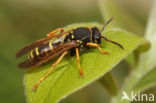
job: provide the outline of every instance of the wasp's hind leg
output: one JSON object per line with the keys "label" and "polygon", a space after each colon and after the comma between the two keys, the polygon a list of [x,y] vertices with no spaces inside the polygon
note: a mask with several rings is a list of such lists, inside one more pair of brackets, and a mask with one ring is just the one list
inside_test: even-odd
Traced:
{"label": "wasp's hind leg", "polygon": [[76,54],[77,63],[79,68],[80,74],[82,77],[83,73],[80,63],[79,52],[78,48],[75,48]]}
{"label": "wasp's hind leg", "polygon": [[60,31],[62,33],[65,31],[63,30],[65,29],[59,28],[55,30],[50,32],[50,33],[47,34],[47,37],[50,37],[54,35],[55,34]]}
{"label": "wasp's hind leg", "polygon": [[36,89],[41,82],[49,75],[56,66],[60,63],[63,58],[68,52],[66,50],[65,52],[61,54],[61,55],[57,60],[52,66],[46,74],[36,83],[32,89],[32,90],[36,90]]}
{"label": "wasp's hind leg", "polygon": [[99,44],[93,43],[88,43],[85,45],[90,46],[98,48],[101,53],[105,54],[109,54],[109,52],[105,52],[100,48]]}

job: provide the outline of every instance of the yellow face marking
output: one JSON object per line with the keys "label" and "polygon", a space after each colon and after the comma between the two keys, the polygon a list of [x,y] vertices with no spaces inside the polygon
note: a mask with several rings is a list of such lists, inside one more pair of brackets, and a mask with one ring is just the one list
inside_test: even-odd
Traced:
{"label": "yellow face marking", "polygon": [[39,55],[38,47],[34,50],[36,51],[36,55]]}
{"label": "yellow face marking", "polygon": [[33,55],[33,51],[31,51],[30,56],[31,58],[35,57]]}
{"label": "yellow face marking", "polygon": [[72,35],[71,38],[74,39],[74,35]]}
{"label": "yellow face marking", "polygon": [[51,40],[49,43],[50,50],[51,49],[53,49],[52,42]]}

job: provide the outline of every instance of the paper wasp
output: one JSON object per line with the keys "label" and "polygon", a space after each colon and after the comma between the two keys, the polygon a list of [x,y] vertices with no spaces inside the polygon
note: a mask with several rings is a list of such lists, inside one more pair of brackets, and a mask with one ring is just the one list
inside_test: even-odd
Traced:
{"label": "paper wasp", "polygon": [[[101,35],[105,27],[112,19],[112,17],[103,27],[101,30],[101,31],[96,27],[80,27],[69,30],[64,32],[64,29],[60,28],[57,29],[47,34],[47,37],[40,40],[34,42],[26,46],[17,53],[16,56],[17,58],[20,57],[26,53],[30,51],[31,51],[30,54],[29,59],[23,62],[18,65],[21,68],[25,68],[36,67],[46,62],[55,57],[60,55],[60,56],[56,61],[45,75],[36,83],[32,89],[35,90],[40,83],[48,76],[51,72],[61,61],[66,54],[70,51],[70,53],[72,56],[76,54],[76,57],[79,70],[81,75],[83,74],[82,69],[80,63],[79,54],[79,50],[84,48],[88,48],[88,46],[90,46],[98,48],[100,52],[104,54],[108,54],[108,52],[104,52],[100,47],[99,44],[101,43],[101,39],[105,39],[107,41],[117,45],[118,46],[122,49],[124,49],[123,46],[116,42],[112,41]],[[52,41],[53,39],[57,39],[56,41]],[[61,37],[65,36],[64,37],[64,38]],[[61,33],[56,33],[59,32]]]}

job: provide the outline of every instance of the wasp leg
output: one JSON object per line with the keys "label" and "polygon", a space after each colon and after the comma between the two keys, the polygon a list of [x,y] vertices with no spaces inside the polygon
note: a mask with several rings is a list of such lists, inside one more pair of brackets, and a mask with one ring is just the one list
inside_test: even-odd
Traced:
{"label": "wasp leg", "polygon": [[100,48],[99,44],[93,43],[88,43],[85,45],[90,46],[98,48],[101,53],[105,54],[109,54],[109,52],[105,52]]}
{"label": "wasp leg", "polygon": [[77,63],[79,68],[80,74],[82,77],[83,73],[80,63],[79,52],[78,48],[75,48],[76,54]]}
{"label": "wasp leg", "polygon": [[65,29],[59,28],[55,30],[50,32],[50,33],[47,34],[47,37],[50,37],[54,35],[55,34],[60,31],[62,33],[65,31],[63,30]]}
{"label": "wasp leg", "polygon": [[46,74],[34,85],[32,89],[33,91],[36,90],[36,89],[41,82],[48,76],[57,65],[58,64],[60,63],[63,58],[68,52],[66,51],[63,53],[62,54],[52,66]]}

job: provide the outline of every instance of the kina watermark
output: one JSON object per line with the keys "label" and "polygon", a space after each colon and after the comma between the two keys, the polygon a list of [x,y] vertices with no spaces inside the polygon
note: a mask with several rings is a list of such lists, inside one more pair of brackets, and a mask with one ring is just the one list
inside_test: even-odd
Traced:
{"label": "kina watermark", "polygon": [[139,92],[135,93],[132,91],[131,90],[131,94],[129,97],[128,95],[124,90],[122,93],[123,95],[121,99],[122,100],[136,101],[147,101],[151,102],[155,100],[154,97],[155,99],[155,95],[153,94],[149,94],[141,93]]}

